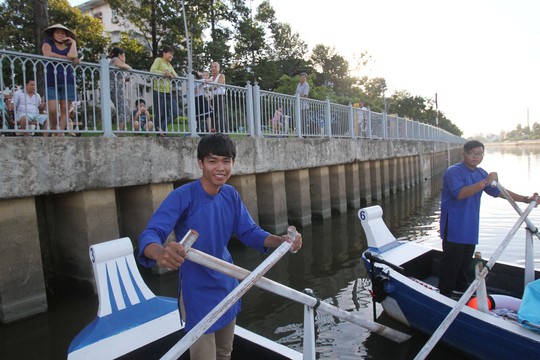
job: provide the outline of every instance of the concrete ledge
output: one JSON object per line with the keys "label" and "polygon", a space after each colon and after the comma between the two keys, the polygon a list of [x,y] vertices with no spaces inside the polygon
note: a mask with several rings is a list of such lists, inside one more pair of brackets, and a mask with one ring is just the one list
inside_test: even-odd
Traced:
{"label": "concrete ledge", "polygon": [[15,301],[10,303],[3,301],[0,304],[0,322],[7,324],[13,322],[46,312],[48,308],[47,305],[47,298],[44,291],[43,293],[32,297],[19,298]]}
{"label": "concrete ledge", "polygon": [[[72,138],[62,138],[2,137],[0,141],[0,157],[2,164],[0,175],[0,199],[36,196],[45,194],[74,192],[84,190],[103,189],[191,180],[198,178],[199,174],[196,158],[196,149],[199,139],[188,137],[153,138],[137,137],[106,138],[102,137]],[[240,137],[234,138],[237,148],[236,175],[254,174],[301,169],[397,157],[406,157],[448,150],[448,144],[424,141],[345,139],[299,139],[295,138],[277,139]]]}

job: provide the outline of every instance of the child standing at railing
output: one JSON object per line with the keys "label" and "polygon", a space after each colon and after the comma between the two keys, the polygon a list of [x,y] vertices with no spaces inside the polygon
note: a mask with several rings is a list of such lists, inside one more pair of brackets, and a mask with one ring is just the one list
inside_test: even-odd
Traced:
{"label": "child standing at railing", "polygon": [[134,130],[137,131],[139,130],[147,132],[153,130],[153,123],[151,119],[151,115],[147,109],[145,99],[139,99],[135,101],[135,105],[136,109],[133,112]]}
{"label": "child standing at railing", "polygon": [[282,108],[280,107],[276,109],[274,115],[272,119],[272,129],[274,134],[281,133],[282,127],[282,114],[283,116]]}

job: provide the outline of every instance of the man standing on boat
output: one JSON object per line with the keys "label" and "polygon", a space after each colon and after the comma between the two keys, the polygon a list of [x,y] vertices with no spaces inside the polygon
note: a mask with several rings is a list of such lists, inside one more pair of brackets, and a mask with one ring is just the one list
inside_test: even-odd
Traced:
{"label": "man standing on boat", "polygon": [[[291,241],[287,235],[279,236],[268,233],[255,224],[236,190],[225,182],[231,177],[236,154],[235,145],[227,135],[216,133],[203,137],[199,142],[197,151],[198,165],[202,172],[200,179],[179,187],[169,194],[151,218],[146,228],[139,237],[139,262],[148,268],[157,263],[159,266],[177,270],[181,267],[179,301],[181,317],[186,321],[186,331],[190,331],[197,324],[238,285],[238,280],[190,261],[189,255],[181,244],[174,242],[165,243],[172,230],[178,240],[191,229],[200,234],[193,247],[232,264],[232,258],[226,246],[233,233],[246,245],[265,253],[271,247],[278,247],[285,241]],[[231,358],[236,316],[240,310],[240,302],[237,302],[200,337],[190,348],[190,359],[195,360],[226,360]],[[302,236],[298,233],[290,251],[295,253],[302,245]]]}
{"label": "man standing on boat", "polygon": [[[440,233],[442,240],[443,257],[440,264],[439,289],[441,294],[450,297],[466,290],[468,285],[467,273],[479,238],[479,222],[481,194],[485,192],[494,197],[504,197],[496,187],[491,186],[493,181],[498,181],[498,176],[496,172],[489,173],[477,166],[482,162],[484,155],[484,146],[480,141],[472,140],[464,143],[462,155],[462,162],[450,166],[446,171],[443,177],[443,186],[441,200]],[[529,203],[538,196],[537,192],[530,197],[521,195],[508,191],[514,201],[519,202]]]}

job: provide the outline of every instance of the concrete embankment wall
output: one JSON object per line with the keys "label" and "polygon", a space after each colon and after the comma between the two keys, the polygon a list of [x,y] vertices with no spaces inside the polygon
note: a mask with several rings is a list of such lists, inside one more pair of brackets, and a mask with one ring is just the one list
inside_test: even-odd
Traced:
{"label": "concrete embankment wall", "polygon": [[[0,138],[2,163],[0,179],[0,321],[7,323],[47,310],[45,283],[70,279],[92,283],[93,276],[87,250],[90,245],[125,236],[130,237],[134,243],[150,217],[171,190],[184,183],[198,178],[200,174],[196,158],[197,138],[109,138]],[[381,140],[236,138],[237,156],[232,179],[228,182],[236,187],[253,217],[263,228],[276,233],[283,233],[289,223],[303,226],[311,223],[312,218],[328,218],[333,213],[343,213],[349,208],[356,208],[419,183],[444,169],[459,158],[461,146],[438,142]]]}

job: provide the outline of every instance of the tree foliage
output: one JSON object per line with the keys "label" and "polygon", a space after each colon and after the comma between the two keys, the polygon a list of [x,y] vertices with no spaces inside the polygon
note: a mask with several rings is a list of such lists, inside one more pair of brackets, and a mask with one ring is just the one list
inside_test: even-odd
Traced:
{"label": "tree foliage", "polygon": [[[76,35],[78,48],[81,55],[84,55],[86,61],[97,61],[106,48],[109,42],[108,38],[102,35],[103,31],[103,26],[100,20],[87,16],[83,16],[79,10],[70,6],[67,0],[48,0],[48,6],[49,24],[60,23],[73,30]],[[44,29],[36,29],[34,18],[34,3],[29,3],[13,0],[5,0],[0,6],[0,35],[0,46],[5,49],[15,51],[30,53],[40,53],[41,44],[36,44],[36,32]]]}
{"label": "tree foliage", "polygon": [[[461,135],[462,131],[441,112],[434,108],[434,100],[400,90],[387,97],[387,87],[385,78],[356,75],[361,73],[371,59],[366,51],[354,58],[352,64],[333,47],[325,44],[317,44],[310,53],[306,42],[286,23],[279,22],[269,0],[265,0],[255,10],[250,7],[252,3],[245,0],[185,0],[186,19],[183,18],[182,1],[148,0],[106,0],[115,12],[137,29],[139,42],[126,31],[117,45],[125,49],[128,61],[135,69],[147,70],[163,44],[171,45],[175,51],[173,63],[179,74],[185,74],[188,62],[184,19],[188,28],[189,40],[192,46],[192,62],[194,70],[201,70],[209,67],[212,61],[218,61],[230,84],[244,86],[246,81],[257,82],[262,89],[294,94],[300,72],[307,72],[311,99],[327,100],[345,105],[362,102],[374,111],[383,111],[429,124],[436,125],[456,135]],[[0,0],[0,45],[5,49],[32,53],[36,51],[38,29],[45,26],[35,21],[34,3],[42,13],[47,0],[35,0],[30,4],[14,0]],[[72,8],[66,0],[48,0],[48,24],[61,23],[70,28],[76,33],[78,46],[87,61],[97,61],[101,53],[111,46],[110,41],[103,33],[103,27],[99,19],[82,15],[78,9]],[[520,132],[508,134],[516,137],[528,135]]]}

